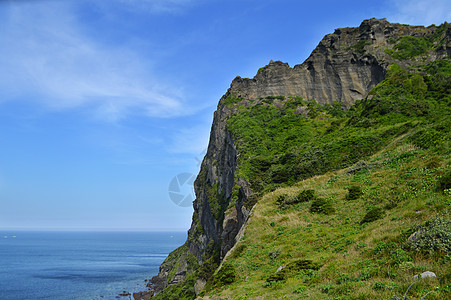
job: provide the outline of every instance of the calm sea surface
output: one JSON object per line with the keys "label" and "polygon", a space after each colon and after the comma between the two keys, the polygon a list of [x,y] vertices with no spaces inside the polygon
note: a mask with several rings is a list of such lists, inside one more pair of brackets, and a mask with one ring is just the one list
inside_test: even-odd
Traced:
{"label": "calm sea surface", "polygon": [[[145,290],[145,279],[149,279],[158,273],[159,264],[167,257],[168,253],[184,243],[186,239],[186,232],[28,232],[22,231],[10,232],[0,231],[0,300],[16,299],[115,299],[123,291],[133,292]],[[129,297],[120,297],[120,299],[129,299]]]}

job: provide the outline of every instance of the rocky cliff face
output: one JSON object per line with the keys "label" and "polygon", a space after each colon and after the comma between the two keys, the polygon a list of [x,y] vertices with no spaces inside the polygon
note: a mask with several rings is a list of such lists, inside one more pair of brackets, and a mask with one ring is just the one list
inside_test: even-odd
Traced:
{"label": "rocky cliff face", "polygon": [[[160,274],[153,279],[159,291],[168,284],[179,283],[189,274],[219,252],[219,259],[223,258],[236,242],[236,238],[249,216],[253,205],[252,186],[245,180],[236,175],[236,171],[239,164],[239,155],[232,135],[227,128],[227,120],[232,114],[239,113],[238,108],[226,102],[232,97],[246,106],[246,99],[258,99],[272,96],[301,97],[305,100],[316,101],[321,104],[339,101],[344,108],[349,107],[357,100],[365,98],[370,90],[383,80],[389,65],[395,63],[407,67],[425,63],[429,61],[451,56],[450,26],[439,27],[433,26],[428,27],[393,24],[383,19],[364,20],[359,27],[338,29],[332,34],[326,35],[305,62],[292,68],[286,63],[272,61],[266,66],[260,69],[255,77],[251,79],[238,77],[234,79],[228,91],[221,99],[214,117],[207,154],[202,163],[200,172],[195,182],[196,199],[194,203],[193,221],[188,233],[187,243],[170,255],[160,268]],[[436,35],[439,42],[421,53],[402,59],[396,43],[400,37],[412,37],[420,39]],[[190,258],[196,261],[189,265]]]}
{"label": "rocky cliff face", "polygon": [[[256,76],[251,79],[237,77],[232,83],[231,88],[237,96],[254,99],[263,97],[284,95],[285,96],[300,96],[307,100],[314,100],[322,104],[338,101],[345,107],[351,106],[355,101],[366,97],[368,92],[383,79],[389,64],[395,62],[408,66],[426,62],[422,59],[397,61],[384,49],[391,49],[395,40],[403,36],[410,36],[420,38],[435,32],[437,27],[408,26],[390,23],[385,20],[372,19],[363,21],[359,28],[339,28],[333,33],[325,36],[307,60],[303,63],[290,68],[287,63],[273,62],[260,69]],[[450,55],[451,47],[449,41],[428,55],[427,60],[432,60]]]}

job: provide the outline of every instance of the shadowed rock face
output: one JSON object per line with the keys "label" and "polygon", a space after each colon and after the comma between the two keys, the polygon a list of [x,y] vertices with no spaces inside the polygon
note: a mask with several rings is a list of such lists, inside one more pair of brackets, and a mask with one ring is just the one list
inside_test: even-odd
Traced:
{"label": "shadowed rock face", "polygon": [[[393,42],[403,36],[423,37],[437,32],[437,27],[410,26],[390,23],[383,19],[364,20],[359,27],[338,29],[333,33],[325,36],[305,62],[292,68],[287,63],[271,61],[267,66],[260,69],[253,79],[238,77],[234,79],[229,89],[219,102],[212,125],[208,149],[201,166],[200,172],[194,184],[196,195],[193,219],[186,245],[190,255],[195,257],[200,266],[206,258],[208,244],[214,243],[220,250],[221,260],[233,246],[249,216],[251,207],[244,206],[253,193],[249,183],[235,175],[239,154],[236,148],[232,134],[227,130],[227,120],[232,114],[240,112],[237,108],[223,104],[230,95],[242,98],[241,104],[246,105],[246,99],[256,99],[271,96],[300,97],[308,101],[316,101],[321,104],[337,101],[344,107],[350,107],[357,100],[365,98],[370,90],[383,80],[389,64],[394,63],[407,67],[425,63],[451,55],[451,43],[449,26],[444,35],[444,42],[422,57],[400,61],[390,56],[384,50],[393,48]],[[193,272],[188,265],[166,260],[160,268],[160,274],[153,279],[157,292],[169,284],[174,284],[182,281],[186,275]],[[223,206],[218,215],[218,209],[212,209],[213,198]],[[168,278],[169,271],[177,266],[175,278]],[[236,204],[229,207],[233,196]],[[178,255],[177,260],[186,260]]]}

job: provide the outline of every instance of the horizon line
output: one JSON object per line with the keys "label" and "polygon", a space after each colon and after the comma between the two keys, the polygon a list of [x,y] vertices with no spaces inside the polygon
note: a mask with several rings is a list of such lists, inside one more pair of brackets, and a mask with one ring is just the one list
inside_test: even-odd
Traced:
{"label": "horizon line", "polygon": [[108,232],[106,231],[115,232],[168,232],[172,231],[175,232],[188,231],[188,229],[182,228],[45,228],[47,227],[39,228],[14,227],[16,228],[0,228],[0,231],[74,231],[72,232],[79,231],[101,231]]}

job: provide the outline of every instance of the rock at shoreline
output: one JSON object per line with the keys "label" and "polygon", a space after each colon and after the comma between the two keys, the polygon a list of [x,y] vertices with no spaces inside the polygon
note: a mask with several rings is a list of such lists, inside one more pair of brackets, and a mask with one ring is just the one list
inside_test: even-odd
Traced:
{"label": "rock at shoreline", "polygon": [[151,291],[143,291],[145,292],[141,292],[133,293],[133,299],[136,300],[149,300],[152,296],[153,292]]}

